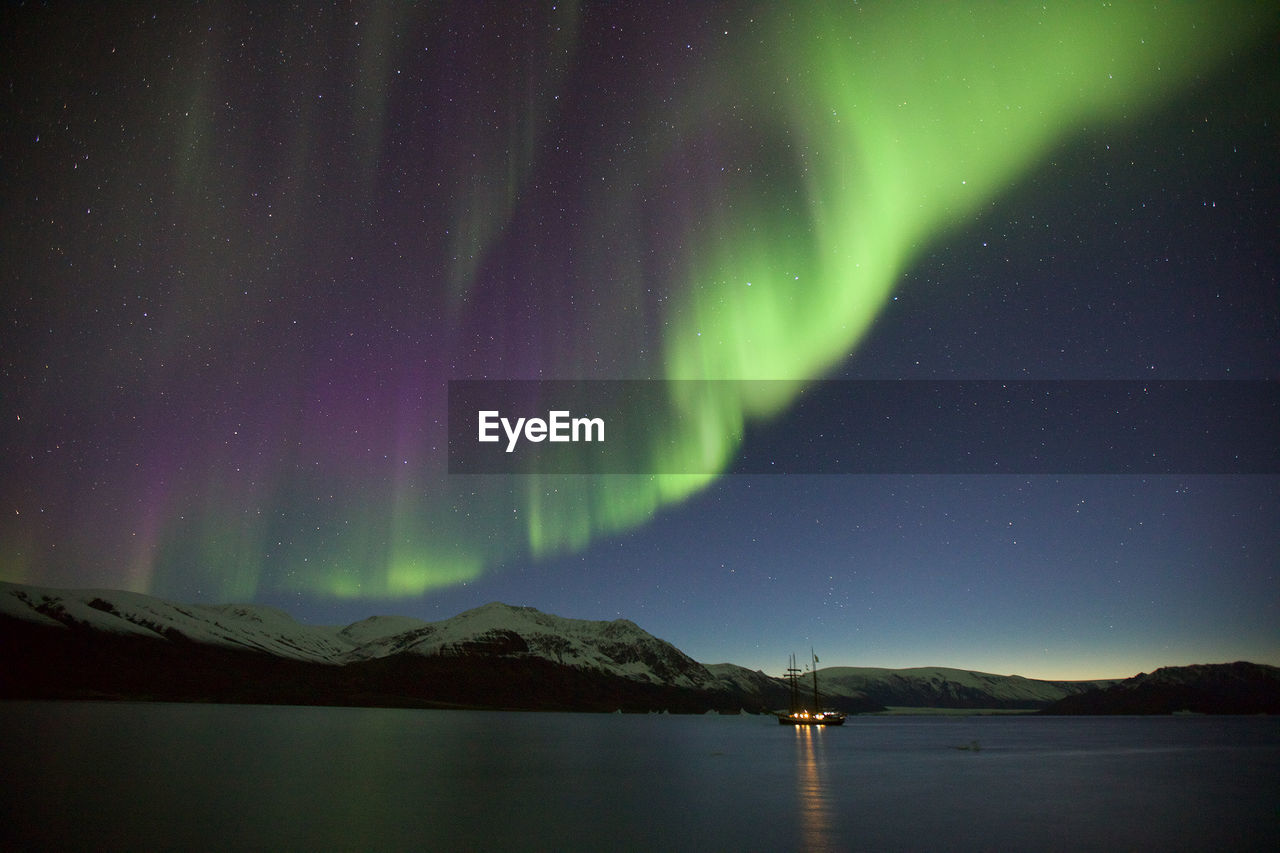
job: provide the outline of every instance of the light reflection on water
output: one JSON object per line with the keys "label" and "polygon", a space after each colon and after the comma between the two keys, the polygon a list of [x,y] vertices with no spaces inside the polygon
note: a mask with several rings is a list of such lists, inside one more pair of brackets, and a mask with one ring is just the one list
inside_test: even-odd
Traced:
{"label": "light reflection on water", "polygon": [[779,726],[773,717],[652,716],[149,704],[0,702],[0,801],[6,806],[0,848],[32,850],[98,849],[270,850],[687,850],[1280,849],[1275,793],[1280,787],[1280,718],[852,718],[840,728]]}
{"label": "light reflection on water", "polygon": [[797,793],[802,845],[805,850],[824,851],[835,849],[832,822],[832,805],[824,770],[825,756],[822,743],[825,727],[807,726],[794,726],[797,749]]}

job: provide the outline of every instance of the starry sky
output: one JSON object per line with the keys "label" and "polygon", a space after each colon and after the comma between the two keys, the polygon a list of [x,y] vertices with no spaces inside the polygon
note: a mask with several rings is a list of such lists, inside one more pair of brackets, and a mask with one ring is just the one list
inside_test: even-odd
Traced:
{"label": "starry sky", "polygon": [[[1280,665],[1280,478],[1273,474],[731,474],[736,458],[768,456],[787,435],[796,394],[814,380],[1280,380],[1279,17],[1267,4],[1005,4],[189,3],[9,3],[0,14],[2,233],[0,580],[53,586],[126,588],[186,602],[252,601],[282,607],[304,622],[342,624],[382,612],[439,620],[495,599],[581,619],[629,618],[697,658],[780,672],[790,651],[815,646],[825,665],[950,666],[1047,678],[1123,677],[1164,665],[1244,659]],[[665,422],[661,446],[711,457],[712,469],[697,475],[460,475],[447,472],[447,382],[456,379],[769,379],[776,393],[707,396],[685,422]]]}

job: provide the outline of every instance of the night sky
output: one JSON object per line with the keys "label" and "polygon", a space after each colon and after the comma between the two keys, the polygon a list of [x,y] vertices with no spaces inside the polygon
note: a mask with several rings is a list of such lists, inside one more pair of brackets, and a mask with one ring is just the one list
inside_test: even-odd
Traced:
{"label": "night sky", "polygon": [[[1280,379],[1280,20],[1270,4],[1064,5],[856,4],[152,4],[8,3],[0,14],[2,233],[0,580],[52,586],[126,588],[184,602],[254,601],[281,607],[302,621],[337,625],[384,612],[437,620],[495,599],[581,619],[628,618],[699,659],[781,671],[790,652],[815,647],[824,665],[950,666],[1046,678],[1123,677],[1164,665],[1244,659],[1280,665],[1280,477],[1273,475],[977,475],[471,476],[446,473],[448,379],[775,379],[793,390],[814,379]],[[790,392],[774,400],[707,399],[699,438],[724,468],[785,438]]]}

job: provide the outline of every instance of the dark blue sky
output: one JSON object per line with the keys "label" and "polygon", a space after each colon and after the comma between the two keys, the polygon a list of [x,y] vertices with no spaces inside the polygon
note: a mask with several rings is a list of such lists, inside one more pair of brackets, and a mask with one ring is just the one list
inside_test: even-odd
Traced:
{"label": "dark blue sky", "polygon": [[[1257,7],[1229,7],[1179,34],[1196,12],[1116,12],[1124,21],[952,9],[942,24],[914,6],[626,8],[576,3],[516,12],[499,4],[314,6],[296,13],[253,6],[135,3],[105,11],[76,4],[11,7],[3,11],[3,286],[0,579],[53,586],[123,587],[187,601],[255,600],[284,607],[302,621],[351,622],[378,611],[438,619],[495,599],[579,618],[628,618],[706,663],[727,660],[777,673],[790,652],[813,645],[826,665],[944,665],[1044,677],[1117,677],[1164,665],[1244,659],[1280,665],[1280,478],[1273,475],[728,475],[680,499],[649,482],[456,477],[444,473],[445,385],[456,378],[664,378],[694,363],[799,379],[1280,380],[1276,19]],[[1037,32],[1067,44],[1102,25],[1119,40],[1103,66],[1036,50]],[[789,437],[786,408],[729,457],[766,457]]]}

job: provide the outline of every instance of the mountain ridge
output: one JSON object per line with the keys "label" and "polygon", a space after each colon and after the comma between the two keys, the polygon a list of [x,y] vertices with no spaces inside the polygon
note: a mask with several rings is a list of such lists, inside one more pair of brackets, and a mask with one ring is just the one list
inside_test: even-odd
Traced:
{"label": "mountain ridge", "polygon": [[[764,711],[786,707],[790,695],[786,680],[730,663],[703,664],[627,619],[585,620],[547,614],[532,607],[491,602],[434,623],[406,616],[375,615],[344,626],[307,626],[278,608],[248,604],[186,605],[123,590],[67,590],[0,582],[0,631],[8,647],[25,650],[0,662],[0,696],[7,698],[131,698],[307,704],[367,704],[424,707],[489,707],[570,710]],[[1039,710],[1078,696],[1115,687],[1116,680],[1048,681],[943,667],[900,669],[834,666],[819,670],[824,702],[852,713],[880,711],[887,707],[1014,710]]]}

